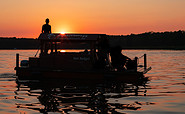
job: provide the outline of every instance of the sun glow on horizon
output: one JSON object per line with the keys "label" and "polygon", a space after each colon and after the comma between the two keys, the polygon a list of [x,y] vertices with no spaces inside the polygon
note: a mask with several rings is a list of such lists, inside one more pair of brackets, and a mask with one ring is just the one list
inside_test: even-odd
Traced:
{"label": "sun glow on horizon", "polygon": [[67,51],[65,50],[61,50],[62,51],[59,51],[63,53]]}
{"label": "sun glow on horizon", "polygon": [[60,33],[60,34],[64,34],[67,33],[63,31],[61,32]]}
{"label": "sun glow on horizon", "polygon": [[57,33],[63,35],[67,34],[84,33],[99,33],[111,35],[123,35],[138,34],[147,32],[152,31],[159,32],[172,31],[185,30],[185,25],[184,21],[185,19],[185,15],[181,12],[185,12],[185,8],[183,4],[185,4],[185,0],[150,0],[152,1],[144,0],[140,1],[136,0],[123,0],[113,1],[99,0],[101,1],[93,0],[92,2],[80,0],[81,1],[75,0],[72,2],[69,0],[67,1],[57,0],[54,2],[51,1],[43,2],[43,0],[34,0],[30,1],[26,0],[23,2],[18,2],[14,0],[1,0],[0,3],[4,5],[2,5],[0,14],[3,15],[0,22],[0,36],[3,37],[31,38],[37,38],[40,33],[42,29],[42,25],[45,24],[45,19],[49,17],[51,28],[52,33]]}

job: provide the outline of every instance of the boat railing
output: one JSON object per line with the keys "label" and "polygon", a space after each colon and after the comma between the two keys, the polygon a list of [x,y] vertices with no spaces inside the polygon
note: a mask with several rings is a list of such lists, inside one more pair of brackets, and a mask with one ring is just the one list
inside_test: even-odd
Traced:
{"label": "boat railing", "polygon": [[135,57],[137,58],[137,70],[144,73],[144,74],[148,72],[150,69],[151,71],[151,67],[146,67],[148,66],[147,63],[147,54],[145,54],[139,57]]}
{"label": "boat railing", "polygon": [[16,62],[15,66],[16,64],[15,69],[21,68],[19,67],[25,67],[23,68],[28,67],[29,67],[29,59],[32,58],[39,58],[35,56],[33,57],[32,57],[25,55],[17,53],[16,54],[16,59],[15,57],[16,61]]}

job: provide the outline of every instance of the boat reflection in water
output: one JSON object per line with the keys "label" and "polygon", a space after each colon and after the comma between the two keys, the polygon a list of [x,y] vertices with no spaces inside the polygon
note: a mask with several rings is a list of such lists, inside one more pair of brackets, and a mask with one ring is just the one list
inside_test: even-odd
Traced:
{"label": "boat reflection in water", "polygon": [[[118,100],[121,98],[132,96],[136,96],[140,95],[142,96],[146,95],[146,91],[145,84],[146,84],[148,80],[146,79],[141,79],[143,80],[139,80],[136,82],[131,84],[115,81],[113,82],[109,80],[105,81],[101,83],[92,82],[91,80],[84,80],[86,81],[81,80],[77,81],[67,80],[49,80],[35,81],[17,80],[17,89],[15,92],[19,98],[16,99],[25,99],[20,97],[20,95],[25,93],[26,94],[30,97],[34,97],[38,99],[36,102],[32,103],[20,103],[16,104],[18,109],[29,109],[34,110],[41,113],[55,112],[64,113],[70,113],[74,112],[79,113],[100,113],[104,114],[109,113],[124,113],[125,110],[137,110],[142,108],[141,103],[137,102],[127,104],[122,100]],[[151,103],[147,103],[147,105],[153,104]]]}

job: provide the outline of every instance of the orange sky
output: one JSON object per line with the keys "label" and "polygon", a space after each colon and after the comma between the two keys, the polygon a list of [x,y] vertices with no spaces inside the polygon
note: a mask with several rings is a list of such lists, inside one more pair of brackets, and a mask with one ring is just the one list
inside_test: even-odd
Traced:
{"label": "orange sky", "polygon": [[94,33],[117,34],[122,34],[124,35],[134,33],[141,33],[151,31],[159,32],[166,31],[185,30],[185,0],[0,0],[0,16],[1,14],[0,23],[0,36],[5,36],[9,37],[13,36],[18,37],[32,37],[36,38],[40,34],[42,25],[45,23],[45,19],[48,18],[50,19],[50,24],[52,27],[52,32],[64,32],[87,33]]}

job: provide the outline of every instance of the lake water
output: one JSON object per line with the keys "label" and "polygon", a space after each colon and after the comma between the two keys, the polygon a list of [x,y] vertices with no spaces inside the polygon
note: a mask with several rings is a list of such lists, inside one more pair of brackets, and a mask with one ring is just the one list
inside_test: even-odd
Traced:
{"label": "lake water", "polygon": [[141,57],[145,52],[147,56],[148,65],[152,67],[152,70],[148,72],[148,73],[144,75],[150,79],[147,83],[137,87],[131,84],[117,84],[115,83],[110,86],[105,86],[101,84],[88,86],[84,85],[76,86],[69,86],[71,82],[58,82],[60,81],[52,82],[48,81],[44,82],[32,81],[27,80],[19,82],[16,79],[14,68],[15,66],[15,57],[16,53],[20,53],[20,59],[25,59],[30,56],[34,56],[37,50],[0,50],[0,114],[37,114],[41,113],[58,114],[64,113],[73,114],[83,114],[97,112],[101,110],[104,113],[121,113],[132,114],[136,113],[143,114],[154,114],[158,113],[165,114],[178,114],[185,113],[185,51],[163,50],[126,50],[122,52],[132,58],[136,56]]}

